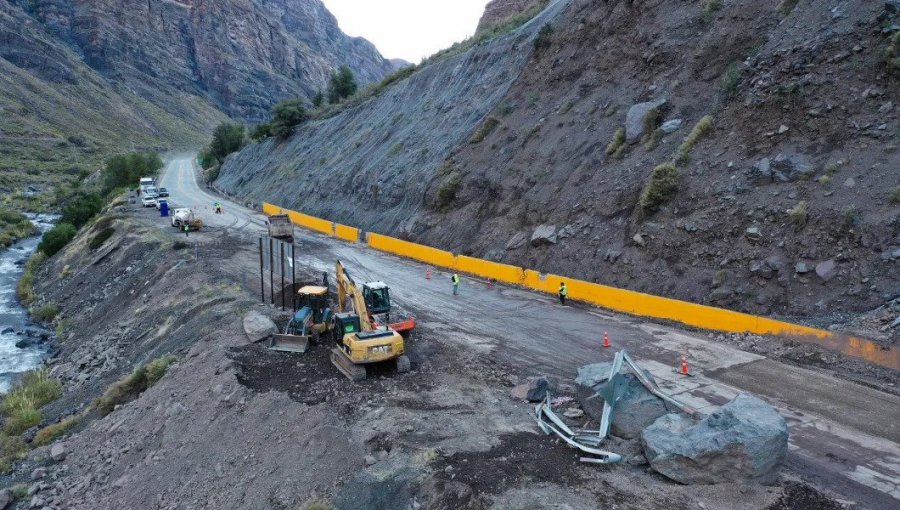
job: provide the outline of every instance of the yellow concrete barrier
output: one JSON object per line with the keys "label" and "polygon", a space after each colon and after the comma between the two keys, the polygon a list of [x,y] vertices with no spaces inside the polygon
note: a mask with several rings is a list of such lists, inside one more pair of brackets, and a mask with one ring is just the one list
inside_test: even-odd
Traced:
{"label": "yellow concrete barrier", "polygon": [[472,274],[501,282],[516,284],[522,284],[525,276],[522,268],[515,266],[479,259],[461,255],[457,255],[454,269],[458,271]]}
{"label": "yellow concrete barrier", "polygon": [[359,242],[360,231],[359,229],[337,223],[334,223],[334,235],[338,238],[347,241],[355,243]]}
{"label": "yellow concrete barrier", "polygon": [[455,255],[451,253],[434,248],[374,233],[368,233],[368,245],[373,248],[390,253],[421,261],[432,265],[451,269],[455,268]]}
{"label": "yellow concrete barrier", "polygon": [[[570,299],[584,302],[604,308],[639,316],[676,321],[689,326],[726,332],[787,336],[802,341],[812,342],[884,366],[900,369],[900,349],[885,347],[869,340],[844,336],[827,331],[719,308],[626,290],[551,274],[543,275],[536,271],[461,255],[375,233],[368,233],[365,241],[371,248],[416,260],[437,267],[471,274],[501,282],[514,284],[548,294],[557,294],[561,280],[568,285]],[[288,213],[295,224],[352,242],[359,242],[360,230],[293,211],[285,210],[271,204],[264,204],[263,211],[267,214]]]}

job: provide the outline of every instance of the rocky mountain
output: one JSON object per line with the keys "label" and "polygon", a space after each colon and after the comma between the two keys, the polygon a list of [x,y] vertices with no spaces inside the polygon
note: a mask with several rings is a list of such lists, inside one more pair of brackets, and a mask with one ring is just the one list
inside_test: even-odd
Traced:
{"label": "rocky mountain", "polygon": [[342,65],[350,67],[361,84],[379,80],[394,69],[369,42],[342,34],[335,19],[319,0],[194,0],[131,2],[108,0],[8,0],[19,5],[47,27],[49,31],[81,54],[86,64],[106,78],[118,83],[176,115],[178,106],[167,101],[172,94],[190,94],[205,98],[232,117],[252,121],[265,120],[272,104],[287,97],[310,97],[326,86],[329,75]]}
{"label": "rocky mountain", "polygon": [[570,0],[553,2],[538,18],[512,32],[441,57],[364,104],[327,120],[307,124],[289,141],[254,144],[226,162],[217,185],[257,202],[267,200],[370,230],[397,235],[456,251],[622,287],[763,314],[786,316],[824,326],[889,302],[900,293],[900,198],[897,54],[899,22],[897,2],[715,2]]}
{"label": "rocky mountain", "polygon": [[481,31],[504,23],[516,16],[527,12],[537,7],[542,6],[547,4],[547,0],[492,0],[485,6],[485,11],[481,18],[477,27],[477,31]]}

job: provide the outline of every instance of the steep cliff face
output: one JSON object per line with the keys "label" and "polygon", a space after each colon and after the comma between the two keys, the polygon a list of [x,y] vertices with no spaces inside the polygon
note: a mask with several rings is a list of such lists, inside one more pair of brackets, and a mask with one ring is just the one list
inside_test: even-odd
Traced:
{"label": "steep cliff face", "polygon": [[492,0],[485,6],[485,11],[479,22],[477,29],[479,31],[501,24],[516,16],[524,13],[541,5],[545,5],[547,0]]}
{"label": "steep cliff face", "polygon": [[[806,317],[822,327],[893,300],[900,288],[897,265],[900,258],[898,88],[896,69],[885,59],[900,24],[897,2],[785,3],[794,9],[750,0],[736,0],[706,9],[700,2],[575,0],[557,3],[520,30],[522,41],[497,38],[456,57],[431,64],[372,101],[329,121],[307,125],[287,142],[253,145],[226,163],[219,184],[256,201],[269,200],[335,220],[469,254],[612,285],[762,314]],[[657,165],[675,162],[674,185],[656,207],[643,208],[641,198]],[[486,80],[485,71],[475,61],[513,74],[512,83]],[[534,36],[548,22],[554,28],[535,49]],[[425,93],[425,78],[439,82],[439,92]]]}
{"label": "steep cliff face", "polygon": [[343,64],[349,66],[362,84],[378,80],[393,69],[368,41],[347,36],[339,30],[336,20],[319,0],[205,0],[136,2],[117,0],[14,0],[40,20],[58,37],[72,45],[83,54],[85,62],[104,76],[120,83],[156,104],[172,110],[166,99],[173,90],[205,97],[232,116],[252,121],[265,120],[272,104],[287,97],[310,97],[325,86],[331,73]]}

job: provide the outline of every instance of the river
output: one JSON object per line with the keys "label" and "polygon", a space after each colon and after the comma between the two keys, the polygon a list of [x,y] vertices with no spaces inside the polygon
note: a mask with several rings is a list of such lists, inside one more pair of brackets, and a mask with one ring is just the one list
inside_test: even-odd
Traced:
{"label": "river", "polygon": [[[40,236],[35,236],[19,242],[0,252],[0,393],[5,393],[21,373],[35,368],[41,365],[48,355],[50,348],[50,342],[41,340],[48,338],[49,332],[32,322],[27,309],[20,304],[16,296],[16,285],[24,270],[24,263],[34,252],[40,241]],[[29,219],[39,228],[42,233],[52,227],[58,216],[52,215],[29,215]],[[17,348],[17,343],[24,346]]]}

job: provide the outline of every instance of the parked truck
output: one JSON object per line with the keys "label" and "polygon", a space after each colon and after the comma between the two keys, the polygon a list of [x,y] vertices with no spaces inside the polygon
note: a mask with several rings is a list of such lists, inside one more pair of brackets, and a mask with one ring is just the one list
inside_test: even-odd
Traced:
{"label": "parked truck", "polygon": [[280,239],[293,244],[294,238],[293,225],[288,215],[272,215],[268,217],[268,232],[270,237]]}

